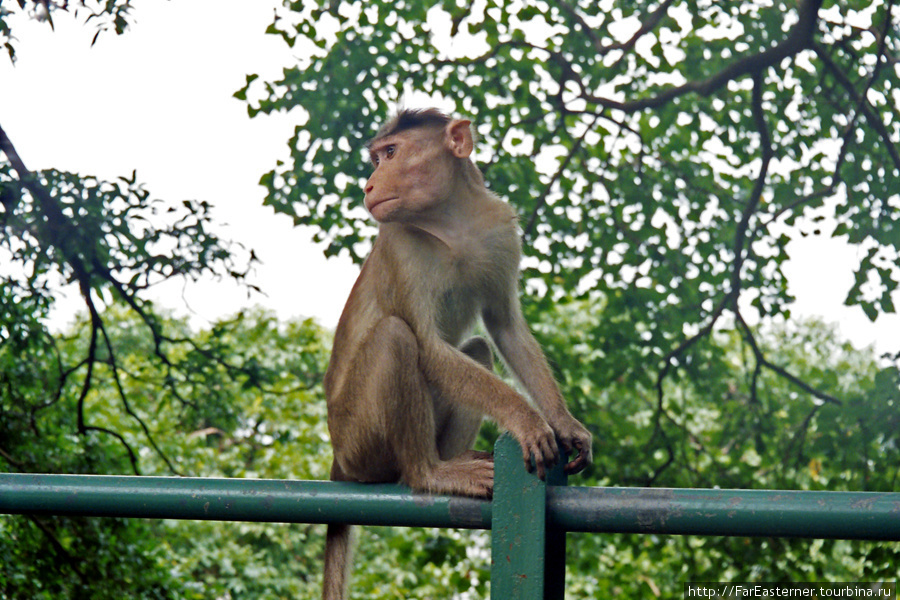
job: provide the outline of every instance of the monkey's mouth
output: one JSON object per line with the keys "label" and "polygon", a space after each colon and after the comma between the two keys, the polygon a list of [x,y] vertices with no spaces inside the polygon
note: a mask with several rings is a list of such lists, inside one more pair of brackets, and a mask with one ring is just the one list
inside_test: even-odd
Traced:
{"label": "monkey's mouth", "polygon": [[397,199],[397,197],[388,197],[385,198],[374,200],[368,205],[368,209],[370,212],[374,209],[381,204]]}

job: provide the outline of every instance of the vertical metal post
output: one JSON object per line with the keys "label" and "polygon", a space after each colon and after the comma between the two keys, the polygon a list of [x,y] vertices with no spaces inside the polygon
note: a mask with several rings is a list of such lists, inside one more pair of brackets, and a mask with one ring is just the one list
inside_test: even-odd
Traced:
{"label": "vertical metal post", "polygon": [[[566,546],[566,530],[558,527],[547,524],[545,511],[545,530],[546,534],[545,547],[545,577],[544,600],[564,600],[565,594]],[[561,461],[548,473],[546,485],[563,487],[567,485],[567,476],[564,470],[566,455],[560,447]]]}
{"label": "vertical metal post", "polygon": [[[547,483],[526,470],[518,442],[507,434],[498,439],[494,449],[495,471],[494,494],[492,513],[492,554],[491,595],[493,600],[562,600],[564,596],[565,558],[565,531],[547,529],[546,494]],[[560,463],[547,476],[548,483],[565,485],[566,477]]]}

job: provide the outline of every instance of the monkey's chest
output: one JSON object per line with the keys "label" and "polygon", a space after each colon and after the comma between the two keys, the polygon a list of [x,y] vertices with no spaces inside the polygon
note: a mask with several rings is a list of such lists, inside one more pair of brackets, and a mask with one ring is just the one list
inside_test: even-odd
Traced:
{"label": "monkey's chest", "polygon": [[451,252],[443,252],[427,257],[433,259],[424,270],[427,274],[420,281],[424,285],[418,289],[427,296],[433,323],[442,339],[456,346],[464,336],[468,335],[484,309],[489,309],[496,303],[507,302],[509,293],[513,289],[518,267],[518,256],[515,251],[516,246],[501,236],[483,236],[476,239],[461,243]]}
{"label": "monkey's chest", "polygon": [[455,345],[471,330],[480,311],[481,305],[480,297],[476,290],[468,286],[455,286],[442,290],[434,299],[436,306],[436,323],[441,336],[445,340]]}
{"label": "monkey's chest", "polygon": [[432,300],[435,309],[435,322],[442,338],[455,345],[459,343],[463,337],[469,334],[484,308],[489,306],[494,298],[502,296],[506,286],[502,282],[508,280],[508,275],[495,269],[485,268],[485,263],[481,261],[467,260],[445,265],[442,285],[434,286]]}

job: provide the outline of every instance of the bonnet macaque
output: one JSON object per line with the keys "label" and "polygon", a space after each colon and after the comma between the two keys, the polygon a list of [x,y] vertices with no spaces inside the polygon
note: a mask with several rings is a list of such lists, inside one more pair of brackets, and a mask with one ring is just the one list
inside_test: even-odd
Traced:
{"label": "bonnet macaque", "polygon": [[[368,145],[374,171],[365,185],[365,206],[379,224],[378,236],[351,292],[336,330],[330,365],[325,377],[329,427],[334,453],[332,480],[363,482],[401,482],[418,491],[489,498],[493,490],[493,460],[490,454],[470,450],[484,416],[491,418],[520,441],[526,465],[543,479],[546,469],[560,460],[559,446],[574,457],[566,466],[567,473],[580,472],[591,460],[591,435],[568,411],[545,358],[521,314],[517,292],[521,248],[515,211],[486,188],[481,174],[470,158],[474,144],[469,122],[432,110],[404,110],[386,124]],[[349,566],[349,525],[330,525],[327,534],[324,599],[345,599]],[[483,337],[465,339],[479,316],[503,359],[531,397],[533,404],[493,373],[491,347]]]}

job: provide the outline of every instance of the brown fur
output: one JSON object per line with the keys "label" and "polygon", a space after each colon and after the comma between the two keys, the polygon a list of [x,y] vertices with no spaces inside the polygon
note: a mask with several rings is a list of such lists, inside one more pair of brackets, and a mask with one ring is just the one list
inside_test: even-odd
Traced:
{"label": "brown fur", "polygon": [[[485,188],[481,174],[470,159],[474,143],[468,121],[455,120],[435,110],[404,111],[385,125],[368,145],[375,170],[366,185],[366,206],[380,224],[379,234],[348,300],[336,330],[333,353],[325,379],[329,426],[334,452],[333,479],[341,481],[402,482],[421,492],[491,497],[494,465],[490,455],[469,450],[485,414],[512,433],[522,446],[525,463],[543,478],[546,468],[559,460],[558,441],[567,452],[578,452],[566,470],[576,473],[591,460],[591,435],[568,411],[541,350],[530,333],[518,306],[517,287],[520,248],[515,211]],[[349,561],[349,527],[330,526],[327,540],[324,597],[328,600],[345,599]],[[501,355],[535,401],[536,407],[491,372],[491,350],[483,338],[464,339],[480,316]]]}

